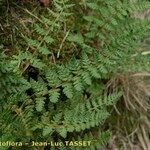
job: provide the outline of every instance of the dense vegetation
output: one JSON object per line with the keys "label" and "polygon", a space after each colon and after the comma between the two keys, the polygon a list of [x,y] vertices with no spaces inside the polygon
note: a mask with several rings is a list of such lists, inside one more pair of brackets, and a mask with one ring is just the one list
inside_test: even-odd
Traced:
{"label": "dense vegetation", "polygon": [[[0,15],[0,28],[1,32],[0,41],[0,81],[1,135],[1,141],[20,141],[24,143],[34,141],[60,141],[65,143],[65,141],[79,141],[83,140],[92,141],[92,144],[88,147],[69,147],[65,146],[57,147],[33,147],[24,145],[23,147],[1,147],[1,149],[38,149],[42,150],[47,149],[58,149],[62,150],[81,149],[93,150],[98,149],[105,149],[105,146],[112,147],[108,143],[112,137],[114,130],[113,126],[117,120],[115,110],[120,111],[121,115],[127,120],[124,107],[129,110],[133,110],[136,117],[140,117],[141,114],[148,119],[149,105],[149,85],[145,85],[145,81],[149,84],[150,69],[149,43],[150,21],[148,18],[141,19],[135,14],[150,9],[150,2],[143,0],[132,2],[124,0],[53,0],[51,6],[44,8],[39,5],[35,0],[24,4],[19,1],[1,1],[0,8],[1,17]],[[125,122],[122,126],[127,126],[129,122]],[[144,147],[149,149],[148,145]]]}

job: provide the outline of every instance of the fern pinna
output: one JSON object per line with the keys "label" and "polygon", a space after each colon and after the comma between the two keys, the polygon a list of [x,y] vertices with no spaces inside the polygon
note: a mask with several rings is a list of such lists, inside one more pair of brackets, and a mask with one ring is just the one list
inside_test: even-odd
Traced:
{"label": "fern pinna", "polygon": [[[40,149],[79,149],[85,149],[89,150],[102,149],[109,139],[110,132],[103,129],[103,124],[108,117],[111,117],[109,112],[112,107],[121,97],[121,91],[117,90],[108,94],[106,84],[109,79],[120,73],[125,73],[145,71],[150,72],[149,65],[150,67],[149,55],[143,55],[139,48],[141,40],[149,34],[150,28],[149,20],[141,20],[132,16],[136,11],[142,11],[150,8],[150,3],[144,0],[136,2],[123,1],[119,0],[97,0],[89,1],[54,0],[52,9],[47,9],[47,14],[37,16],[31,13],[27,12],[35,21],[34,25],[29,26],[31,32],[19,35],[25,43],[20,50],[11,57],[7,58],[2,53],[0,58],[2,63],[0,64],[1,78],[1,87],[4,87],[0,95],[2,102],[2,132],[1,137],[2,141],[21,141],[24,143],[34,141],[60,141],[64,144],[61,147],[41,146]],[[84,140],[93,141],[91,145],[87,147],[66,146],[64,141],[78,141]],[[23,145],[29,149],[34,149],[34,147],[27,145]],[[12,149],[21,149],[21,147],[12,147]],[[2,147],[4,150],[8,147]]]}

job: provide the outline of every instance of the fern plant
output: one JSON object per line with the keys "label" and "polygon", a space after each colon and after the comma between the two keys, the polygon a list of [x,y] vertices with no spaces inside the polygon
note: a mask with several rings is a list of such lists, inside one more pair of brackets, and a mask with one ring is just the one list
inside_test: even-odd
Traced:
{"label": "fern plant", "polygon": [[[2,126],[3,130],[1,136],[2,141],[21,141],[24,143],[32,141],[60,141],[64,143],[64,147],[51,147],[50,145],[44,148],[51,149],[91,149],[93,150],[101,148],[106,144],[110,136],[110,132],[103,129],[103,124],[110,115],[110,110],[121,97],[122,93],[118,90],[111,93],[107,92],[106,84],[109,79],[120,73],[125,73],[145,71],[149,72],[149,56],[142,55],[142,51],[138,50],[141,38],[149,33],[149,20],[141,20],[132,17],[133,12],[149,9],[150,3],[146,1],[140,1],[135,4],[119,0],[112,1],[108,0],[79,1],[61,0],[53,0],[53,9],[47,9],[47,14],[36,16],[28,11],[27,12],[37,21],[30,27],[31,33],[23,33],[19,36],[26,42],[20,51],[11,58],[6,65],[1,64],[1,69],[11,68],[5,73],[8,75],[1,79],[6,82],[4,86],[2,81],[2,86],[8,89],[0,94],[2,101]],[[89,147],[69,147],[65,145],[65,141],[76,141],[84,140],[93,141]],[[35,148],[28,145],[23,145],[30,150]],[[2,64],[4,61],[4,57],[2,54]],[[16,147],[11,148],[16,150]],[[41,150],[45,147],[40,147]]]}

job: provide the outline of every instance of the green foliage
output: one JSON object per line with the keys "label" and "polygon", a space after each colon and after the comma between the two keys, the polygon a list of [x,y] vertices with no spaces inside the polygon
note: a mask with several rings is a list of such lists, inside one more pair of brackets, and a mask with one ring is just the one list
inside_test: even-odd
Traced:
{"label": "green foliage", "polygon": [[0,0],[0,6],[2,4],[3,0]]}
{"label": "green foliage", "polygon": [[[122,93],[118,90],[117,91],[108,93],[106,84],[109,79],[120,73],[140,72],[145,71],[149,72],[149,55],[143,55],[139,48],[141,39],[150,32],[149,20],[140,20],[131,16],[136,11],[148,9],[150,5],[149,2],[141,1],[133,5],[128,2],[119,0],[91,0],[84,1],[54,0],[52,9],[47,8],[46,13],[36,16],[35,14],[29,13],[35,21],[33,25],[25,25],[31,30],[30,33],[22,32],[20,37],[24,45],[17,45],[20,49],[11,56],[7,56],[3,51],[0,55],[0,97],[2,104],[2,123],[1,125],[3,130],[1,136],[2,141],[10,140],[28,142],[31,140],[38,141],[58,141],[91,140],[97,140],[89,147],[85,148],[93,150],[101,148],[107,143],[110,134],[103,129],[103,124],[110,115],[110,110],[121,97]],[[64,147],[64,149],[81,149],[78,147]],[[6,47],[1,47],[2,51]]]}

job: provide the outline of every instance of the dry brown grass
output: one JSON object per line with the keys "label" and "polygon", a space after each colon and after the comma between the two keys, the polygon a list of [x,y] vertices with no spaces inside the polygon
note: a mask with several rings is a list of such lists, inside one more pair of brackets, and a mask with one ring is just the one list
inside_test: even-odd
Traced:
{"label": "dry brown grass", "polygon": [[110,91],[115,90],[119,88],[123,91],[123,97],[122,101],[114,108],[117,110],[113,115],[116,115],[115,120],[111,125],[114,132],[113,133],[113,137],[111,140],[109,145],[114,145],[112,146],[111,146],[110,150],[150,150],[150,97],[150,85],[148,82],[150,75],[149,73],[138,73],[134,74],[130,74],[126,75],[120,74],[108,82],[108,86],[107,86]]}

